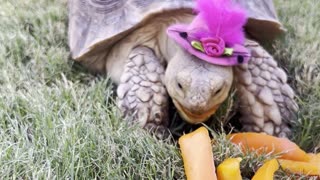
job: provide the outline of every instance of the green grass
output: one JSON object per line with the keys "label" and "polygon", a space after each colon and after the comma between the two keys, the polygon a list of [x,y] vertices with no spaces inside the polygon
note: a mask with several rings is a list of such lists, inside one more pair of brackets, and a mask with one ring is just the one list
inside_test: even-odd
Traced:
{"label": "green grass", "polygon": [[316,0],[309,0],[305,1],[293,1],[287,2],[281,1],[277,1],[276,5],[278,8],[279,16],[288,31],[287,35],[275,43],[273,53],[290,75],[289,80],[296,90],[300,108],[299,119],[295,127],[295,135],[294,140],[305,149],[309,151],[315,151],[319,152],[320,144],[320,116],[320,76],[319,72],[320,64],[320,25],[319,21],[320,17],[320,2]]}
{"label": "green grass", "polygon": [[[42,0],[27,0],[19,2],[8,0],[0,0],[0,137],[0,179],[152,179],[184,179],[183,167],[179,151],[175,143],[157,140],[140,128],[129,126],[120,119],[112,97],[113,90],[107,77],[94,77],[69,61],[69,55],[67,43],[67,16],[66,1]],[[283,1],[277,0],[276,5],[281,19],[288,31],[286,35],[278,40],[269,49],[284,67],[289,74],[289,80],[296,90],[300,107],[299,119],[294,128],[295,135],[293,140],[306,150],[310,152],[319,152],[320,144],[320,87],[319,65],[320,59],[320,4],[319,0],[291,1]],[[227,141],[223,133],[212,133],[218,143],[213,148],[217,163],[230,156],[241,156],[238,148],[233,146]],[[242,167],[244,177],[250,177],[257,168],[268,155],[257,157],[251,154],[243,157]],[[281,172],[276,176],[280,179],[289,178]]]}

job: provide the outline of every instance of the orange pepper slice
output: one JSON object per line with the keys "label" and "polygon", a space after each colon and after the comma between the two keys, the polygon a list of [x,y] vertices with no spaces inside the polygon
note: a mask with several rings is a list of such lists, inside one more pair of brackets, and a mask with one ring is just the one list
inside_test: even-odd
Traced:
{"label": "orange pepper slice", "polygon": [[227,158],[229,159],[225,159],[217,168],[217,174],[218,180],[242,180],[242,178],[240,168],[240,163],[242,160],[242,158]]}
{"label": "orange pepper slice", "polygon": [[244,153],[251,150],[255,150],[259,153],[263,153],[263,152],[267,153],[276,154],[281,154],[279,158],[291,160],[308,162],[310,158],[306,153],[306,152],[301,149],[294,143],[286,138],[279,138],[262,133],[257,133],[250,132],[246,133],[238,133],[232,134],[227,136],[232,143],[240,145]]}
{"label": "orange pepper slice", "polygon": [[215,171],[211,142],[208,131],[205,127],[200,127],[195,131],[191,133],[184,135],[180,137],[178,143],[179,143],[183,160],[186,176],[188,180],[215,180],[217,179]]}
{"label": "orange pepper slice", "polygon": [[279,168],[279,164],[276,159],[271,159],[263,164],[257,171],[253,177],[252,180],[272,180],[275,178],[273,178],[275,171],[277,171]]}

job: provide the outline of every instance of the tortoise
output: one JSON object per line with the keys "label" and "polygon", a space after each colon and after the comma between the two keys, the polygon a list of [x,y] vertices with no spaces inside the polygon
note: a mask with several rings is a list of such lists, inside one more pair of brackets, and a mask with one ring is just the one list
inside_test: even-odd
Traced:
{"label": "tortoise", "polygon": [[146,129],[155,129],[159,132],[163,132],[169,124],[168,111],[170,99],[172,100],[180,116],[189,123],[194,124],[203,122],[213,115],[219,106],[229,96],[231,87],[235,87],[238,103],[236,111],[241,114],[240,120],[243,131],[265,132],[268,134],[283,137],[289,136],[291,132],[290,125],[295,120],[298,107],[295,101],[295,93],[288,83],[286,72],[279,66],[277,62],[259,43],[271,41],[285,30],[277,17],[272,0],[234,0],[235,4],[239,5],[247,11],[248,17],[244,29],[246,37],[244,45],[250,52],[249,62],[231,66],[226,66],[209,63],[189,53],[168,36],[167,30],[171,25],[179,23],[190,24],[198,13],[194,11],[195,2],[191,0],[166,0],[162,1],[150,0],[69,0],[69,22],[68,31],[70,51],[73,59],[81,64],[95,74],[107,74],[117,86],[117,103],[123,115],[130,117],[142,127]]}

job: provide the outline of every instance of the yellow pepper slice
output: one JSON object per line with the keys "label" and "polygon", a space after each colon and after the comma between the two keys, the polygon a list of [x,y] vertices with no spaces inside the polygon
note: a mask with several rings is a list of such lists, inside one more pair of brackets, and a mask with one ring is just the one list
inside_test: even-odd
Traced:
{"label": "yellow pepper slice", "polygon": [[242,158],[229,158],[225,160],[217,167],[217,174],[218,180],[242,180],[242,178],[240,170],[240,163],[242,160]]}
{"label": "yellow pepper slice", "polygon": [[272,180],[275,178],[273,178],[275,171],[277,171],[279,168],[279,164],[276,159],[271,159],[263,164],[257,171],[253,177],[252,180]]}
{"label": "yellow pepper slice", "polygon": [[319,167],[320,165],[320,154],[318,154],[308,153],[307,155],[309,156],[310,160],[309,161],[310,163],[314,163],[318,165]]}
{"label": "yellow pepper slice", "polygon": [[288,160],[282,159],[277,160],[279,161],[280,165],[284,170],[297,174],[309,175],[314,176],[320,176],[320,168],[319,164],[312,162],[303,162]]}
{"label": "yellow pepper slice", "polygon": [[181,136],[178,141],[180,146],[182,156],[184,163],[185,172],[188,180],[216,180],[217,178],[216,176],[214,162],[212,149],[211,142],[208,131],[205,127],[200,127],[195,131],[191,133]]}

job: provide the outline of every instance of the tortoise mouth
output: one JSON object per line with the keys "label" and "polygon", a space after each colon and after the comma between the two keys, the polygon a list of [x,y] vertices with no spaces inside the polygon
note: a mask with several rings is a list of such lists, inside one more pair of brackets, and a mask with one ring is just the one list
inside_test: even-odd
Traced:
{"label": "tortoise mouth", "polygon": [[218,104],[214,106],[207,111],[200,114],[196,114],[191,112],[182,106],[179,102],[174,99],[173,100],[173,101],[178,110],[179,114],[183,117],[183,119],[190,123],[195,124],[197,124],[206,121],[209,117],[215,113],[218,108],[219,108],[220,104]]}

